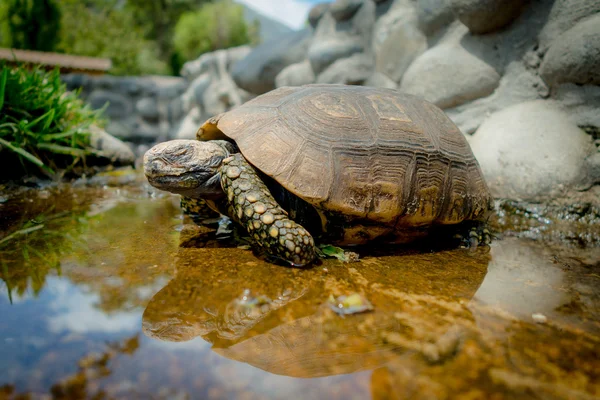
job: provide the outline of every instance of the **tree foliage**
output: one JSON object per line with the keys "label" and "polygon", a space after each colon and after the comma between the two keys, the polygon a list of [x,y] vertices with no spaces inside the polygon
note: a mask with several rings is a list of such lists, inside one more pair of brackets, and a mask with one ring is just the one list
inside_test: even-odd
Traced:
{"label": "tree foliage", "polygon": [[[256,26],[246,24],[243,15],[243,8],[228,0],[21,0],[0,0],[0,46],[47,51],[52,51],[85,56],[111,58],[113,65],[112,74],[178,74],[183,62],[196,57],[204,52],[250,42],[256,36],[258,30]],[[177,38],[174,38],[176,24],[178,28]]]}
{"label": "tree foliage", "polygon": [[217,50],[249,43],[253,40],[251,36],[253,31],[249,28],[244,19],[243,7],[228,0],[224,0],[219,2],[206,4],[198,10],[182,14],[176,25],[173,40],[174,48],[182,61],[194,59],[204,53]]}
{"label": "tree foliage", "polygon": [[113,64],[111,73],[120,75],[157,74],[166,74],[170,72],[168,65],[159,59],[158,50],[155,43],[144,38],[143,30],[136,27],[132,15],[118,8],[114,1],[97,2],[93,7],[79,0],[62,0],[63,18],[63,25],[57,50],[61,52],[86,56],[110,58]]}
{"label": "tree foliage", "polygon": [[49,51],[53,50],[58,40],[58,36],[61,26],[61,11],[58,3],[54,0],[5,0],[6,3],[2,11],[6,13],[6,18],[5,35],[9,36],[6,41],[9,46],[18,49]]}

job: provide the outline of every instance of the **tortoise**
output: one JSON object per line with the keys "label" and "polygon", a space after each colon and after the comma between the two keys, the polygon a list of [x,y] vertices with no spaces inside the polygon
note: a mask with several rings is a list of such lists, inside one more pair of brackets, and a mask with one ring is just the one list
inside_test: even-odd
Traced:
{"label": "tortoise", "polygon": [[427,235],[433,228],[470,222],[480,227],[489,215],[492,198],[480,168],[464,136],[452,121],[436,106],[422,99],[390,89],[337,85],[307,85],[300,87],[282,87],[257,97],[237,108],[211,118],[199,128],[196,140],[173,140],[155,145],[144,156],[145,175],[152,186],[194,199],[204,199],[212,209],[230,217],[247,229],[256,249],[296,266],[309,265],[317,257],[313,235],[331,243],[343,245],[362,244],[379,238],[387,242],[404,243]]}

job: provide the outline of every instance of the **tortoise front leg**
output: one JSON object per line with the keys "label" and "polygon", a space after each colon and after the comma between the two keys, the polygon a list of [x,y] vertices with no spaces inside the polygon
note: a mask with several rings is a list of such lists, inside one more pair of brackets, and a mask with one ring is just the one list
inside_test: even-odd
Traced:
{"label": "tortoise front leg", "polygon": [[229,201],[232,217],[246,228],[256,245],[272,256],[286,261],[295,266],[304,266],[309,264],[315,259],[316,255],[313,238],[305,228],[288,218],[286,211],[280,207],[252,166],[238,153],[224,160],[221,169],[221,183]]}

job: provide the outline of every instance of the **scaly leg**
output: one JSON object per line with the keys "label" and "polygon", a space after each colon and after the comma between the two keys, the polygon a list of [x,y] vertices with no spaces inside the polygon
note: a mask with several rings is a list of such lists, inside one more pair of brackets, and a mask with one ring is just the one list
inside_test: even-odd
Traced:
{"label": "scaly leg", "polygon": [[307,230],[289,218],[286,211],[279,206],[252,166],[238,153],[224,160],[221,169],[221,184],[230,204],[231,216],[238,222],[245,227],[257,246],[273,257],[284,260],[294,266],[305,266],[309,264],[315,259],[316,255],[313,238]]}

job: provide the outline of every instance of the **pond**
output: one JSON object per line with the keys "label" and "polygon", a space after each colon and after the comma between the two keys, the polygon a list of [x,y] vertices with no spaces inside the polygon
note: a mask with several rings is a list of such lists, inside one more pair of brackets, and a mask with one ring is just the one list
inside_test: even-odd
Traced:
{"label": "pond", "polygon": [[[0,198],[0,398],[144,398],[259,399],[282,398],[374,399],[435,398],[511,398],[593,399],[600,395],[600,253],[597,246],[583,246],[560,240],[530,239],[527,234],[504,235],[487,247],[433,251],[404,247],[392,252],[364,255],[359,262],[346,263],[333,259],[307,270],[285,268],[263,262],[246,249],[215,238],[212,230],[196,226],[182,216],[177,197],[151,189],[137,174],[24,190]],[[331,299],[354,293],[360,293],[374,306],[372,311],[339,316]],[[589,225],[593,235],[598,235],[598,226]]]}

